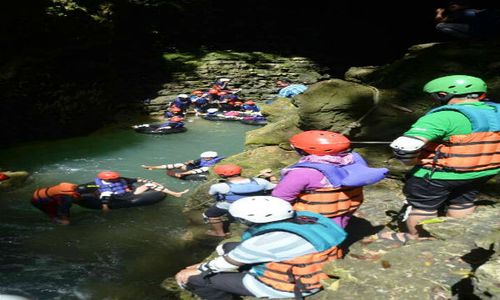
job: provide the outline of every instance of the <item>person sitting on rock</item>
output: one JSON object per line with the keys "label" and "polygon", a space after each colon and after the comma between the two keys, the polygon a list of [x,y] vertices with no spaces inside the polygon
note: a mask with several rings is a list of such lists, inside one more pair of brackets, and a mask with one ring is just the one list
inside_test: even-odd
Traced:
{"label": "person sitting on rock", "polygon": [[166,111],[165,110],[164,118],[167,119],[168,119],[175,116],[182,117],[184,117],[184,113],[183,113],[182,109],[174,105],[171,106],[170,105]]}
{"label": "person sitting on rock", "polygon": [[208,173],[209,168],[217,163],[225,157],[219,157],[217,152],[213,151],[207,151],[200,154],[200,158],[195,160],[190,160],[183,163],[179,163],[160,165],[156,166],[142,165],[143,168],[150,170],[154,170],[158,169],[163,170],[170,170],[177,169],[182,171],[180,172],[176,172],[174,176],[181,179],[189,175],[204,174]]}
{"label": "person sitting on rock", "polygon": [[308,87],[306,85],[300,84],[293,84],[291,80],[287,78],[282,78],[278,80],[277,80],[276,84],[280,89],[278,93],[278,97],[283,97],[290,98],[302,93],[306,91]]}
{"label": "person sitting on rock", "polygon": [[[270,194],[275,185],[267,180],[262,178],[249,178],[241,176],[242,170],[240,166],[233,164],[222,164],[214,167],[213,171],[224,181],[211,185],[208,192],[216,200],[216,204],[205,211],[203,214],[204,219],[211,225],[213,229],[207,231],[207,235],[222,237],[230,235],[229,226],[232,221],[231,217],[228,213],[229,206],[239,199],[249,196]],[[227,220],[222,219],[226,216]]]}
{"label": "person sitting on rock", "polygon": [[321,291],[323,287],[322,282],[330,277],[323,268],[326,264],[342,257],[338,245],[344,241],[347,234],[340,226],[320,214],[304,211],[294,211],[289,202],[270,196],[254,196],[240,199],[229,206],[229,213],[238,221],[248,226],[241,238],[241,242],[230,242],[220,245],[216,249],[218,256],[205,262],[189,266],[178,272],[175,277],[177,284],[182,288],[192,292],[202,299],[209,300],[234,299],[234,296],[247,296],[260,298],[283,299],[287,298],[301,299]]}
{"label": "person sitting on rock", "polygon": [[63,225],[70,225],[70,209],[74,200],[79,198],[80,196],[76,191],[77,185],[72,183],[62,182],[57,185],[43,188],[36,189],[31,200],[31,204],[49,216],[49,217],[53,223]]}
{"label": "person sitting on rock", "polygon": [[170,104],[169,106],[175,106],[179,108],[184,112],[188,109],[191,104],[191,100],[188,94],[179,94]]}
{"label": "person sitting on rock", "polygon": [[363,202],[363,186],[375,183],[383,179],[388,172],[387,168],[368,168],[366,161],[357,153],[350,150],[350,140],[341,134],[322,130],[310,130],[295,135],[290,138],[291,145],[301,156],[299,162],[282,170],[281,178],[271,195],[291,202],[296,210],[304,210],[319,213],[338,223],[342,228],[346,227],[350,218]]}
{"label": "person sitting on rock", "polygon": [[[109,210],[109,202],[113,200],[120,200],[120,198],[129,199],[131,194],[137,195],[145,192],[151,190],[159,191],[179,198],[190,190],[187,189],[181,192],[176,192],[172,191],[160,184],[144,178],[132,178],[122,177],[117,171],[103,171],[98,174],[94,181],[98,188],[102,205],[102,209],[105,211]],[[136,182],[139,186],[135,187]]]}

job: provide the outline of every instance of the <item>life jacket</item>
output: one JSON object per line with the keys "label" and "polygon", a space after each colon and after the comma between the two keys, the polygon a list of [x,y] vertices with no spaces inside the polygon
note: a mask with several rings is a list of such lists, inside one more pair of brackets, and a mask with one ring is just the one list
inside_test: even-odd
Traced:
{"label": "life jacket", "polygon": [[246,231],[242,236],[243,241],[252,237],[266,233],[276,231],[286,231],[300,236],[313,245],[317,252],[300,256],[295,258],[284,261],[263,263],[253,266],[252,271],[252,275],[261,282],[277,290],[287,292],[293,292],[298,296],[303,292],[311,291],[322,288],[321,281],[329,277],[322,269],[324,264],[342,257],[341,250],[337,247],[346,237],[346,232],[334,222],[316,213],[305,211],[297,211],[295,219],[278,222],[274,222],[253,227]]}
{"label": "life jacket", "polygon": [[5,174],[0,172],[0,181],[4,181],[10,178],[9,176]]}
{"label": "life jacket", "polygon": [[483,109],[465,105],[446,105],[432,110],[428,113],[433,113],[438,111],[451,110],[459,112],[465,115],[470,121],[472,125],[472,133],[468,134],[456,135],[450,136],[449,141],[430,142],[425,145],[420,154],[419,159],[417,164],[427,169],[460,172],[468,172],[495,169],[500,167],[500,104],[489,102],[484,102],[495,109]]}
{"label": "life jacket", "polygon": [[[354,161],[351,165],[338,166],[330,164],[306,162],[296,164],[291,166],[290,169],[297,168],[311,168],[320,171],[327,179],[332,187],[319,188],[306,190],[299,194],[296,201],[293,205],[294,209],[300,211],[304,210],[319,213],[327,217],[332,218],[356,211],[360,206],[364,199],[362,186],[375,183],[383,179],[389,170],[385,168],[370,168],[358,153],[353,152]],[[286,176],[286,172],[282,174]]]}
{"label": "life jacket", "polygon": [[77,197],[78,193],[75,190],[77,186],[72,184],[66,183],[61,183],[51,187],[36,189],[32,197],[33,201],[38,201],[44,199],[55,199],[61,196],[66,196]]}
{"label": "life jacket", "polygon": [[225,158],[223,157],[216,157],[214,158],[209,160],[201,159],[199,161],[199,167],[209,167],[216,164],[217,163],[221,160]]}
{"label": "life jacket", "polygon": [[113,181],[108,181],[104,182],[104,181],[98,178],[95,178],[95,182],[97,186],[99,186],[99,188],[98,188],[100,193],[107,192],[112,192],[112,194],[123,194],[130,191],[129,185],[125,179],[121,178],[119,180]]}
{"label": "life jacket", "polygon": [[265,186],[260,184],[259,184],[253,177],[249,183],[238,183],[224,182],[230,187],[230,191],[226,194],[217,194],[217,201],[225,201],[230,203],[234,202],[239,199],[246,197],[260,195],[265,195]]}

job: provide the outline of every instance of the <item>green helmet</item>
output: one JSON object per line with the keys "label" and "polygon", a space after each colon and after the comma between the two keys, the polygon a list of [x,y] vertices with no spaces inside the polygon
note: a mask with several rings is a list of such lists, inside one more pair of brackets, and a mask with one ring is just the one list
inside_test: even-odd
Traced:
{"label": "green helmet", "polygon": [[487,85],[482,79],[475,77],[464,75],[452,75],[438,78],[430,81],[424,86],[423,91],[430,94],[443,92],[448,94],[457,95],[465,95],[475,93],[485,93],[487,90]]}

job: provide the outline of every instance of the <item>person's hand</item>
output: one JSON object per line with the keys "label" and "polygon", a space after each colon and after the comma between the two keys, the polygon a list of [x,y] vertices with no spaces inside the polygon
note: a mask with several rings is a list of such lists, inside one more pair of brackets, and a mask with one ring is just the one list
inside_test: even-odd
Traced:
{"label": "person's hand", "polygon": [[153,167],[151,166],[142,165],[140,166],[148,170],[153,170]]}
{"label": "person's hand", "polygon": [[109,212],[111,210],[107,204],[102,204],[102,211],[107,212]]}
{"label": "person's hand", "polygon": [[257,173],[257,177],[262,177],[267,178],[272,176],[273,174],[272,175],[272,170],[273,169],[268,168],[260,170],[258,174]]}
{"label": "person's hand", "polygon": [[177,284],[182,287],[186,285],[190,277],[193,276],[201,274],[201,270],[200,272],[197,268],[187,268],[178,272],[175,277]]}

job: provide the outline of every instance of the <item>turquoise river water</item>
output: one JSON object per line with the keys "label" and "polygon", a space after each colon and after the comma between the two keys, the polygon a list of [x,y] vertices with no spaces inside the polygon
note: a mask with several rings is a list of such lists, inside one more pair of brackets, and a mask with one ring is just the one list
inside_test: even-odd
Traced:
{"label": "turquoise river water", "polygon": [[201,152],[211,150],[225,157],[243,151],[245,132],[257,128],[235,122],[213,122],[190,116],[187,123],[188,132],[165,135],[150,135],[135,133],[131,128],[113,128],[102,130],[88,136],[55,141],[34,143],[0,150],[0,167],[9,170],[25,170],[32,174],[25,185],[15,190],[0,193],[0,294],[16,294],[32,299],[176,299],[159,285],[162,281],[187,265],[197,262],[212,251],[217,242],[210,238],[185,239],[188,222],[182,212],[186,197],[176,198],[169,196],[162,202],[149,206],[114,210],[106,213],[73,205],[71,212],[71,226],[57,226],[50,223],[48,217],[29,204],[34,189],[64,182],[84,183],[92,180],[100,170],[117,170],[125,177],[144,177],[160,182],[172,190],[179,191],[190,188],[190,194],[199,182],[190,182],[168,177],[161,170],[151,171],[141,169],[140,164],[161,164],[173,162],[181,162],[198,157]]}

